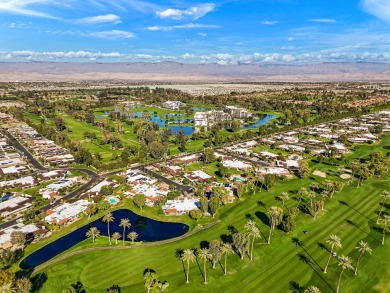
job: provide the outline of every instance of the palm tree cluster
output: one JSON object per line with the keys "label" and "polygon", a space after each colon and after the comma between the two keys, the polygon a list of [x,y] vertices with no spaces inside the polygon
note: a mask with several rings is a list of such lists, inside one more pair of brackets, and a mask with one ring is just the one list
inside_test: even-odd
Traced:
{"label": "palm tree cluster", "polygon": [[[119,226],[123,228],[122,236],[119,232],[114,232],[111,236],[110,231],[110,223],[114,221],[115,219],[112,214],[113,213],[107,213],[102,219],[103,222],[107,223],[107,234],[109,239],[109,243],[111,246],[111,239],[115,240],[117,246],[118,240],[122,238],[123,244],[124,247],[125,245],[125,238],[126,229],[130,228],[131,227],[131,223],[129,219],[127,218],[121,219]],[[86,233],[86,237],[91,238],[94,243],[97,237],[99,237],[101,233],[99,229],[95,227],[91,227]],[[128,235],[127,233],[127,238],[131,240],[133,245],[134,241],[138,238],[138,233],[134,231],[131,231]]]}
{"label": "palm tree cluster", "polygon": [[[336,248],[342,248],[341,239],[336,235],[331,235],[327,241],[326,241],[330,246],[329,252],[329,256],[325,266],[323,272],[326,273],[331,259],[333,257],[337,258],[338,262],[338,266],[340,266],[341,270],[339,276],[336,291],[336,293],[340,291],[341,280],[343,275],[345,271],[354,269],[354,274],[357,275],[359,266],[362,256],[366,253],[371,254],[372,250],[368,243],[361,240],[355,248],[360,252],[357,261],[355,268],[353,266],[353,261],[350,257],[342,255],[339,258],[335,252]],[[318,292],[316,287],[310,286],[304,292]]]}

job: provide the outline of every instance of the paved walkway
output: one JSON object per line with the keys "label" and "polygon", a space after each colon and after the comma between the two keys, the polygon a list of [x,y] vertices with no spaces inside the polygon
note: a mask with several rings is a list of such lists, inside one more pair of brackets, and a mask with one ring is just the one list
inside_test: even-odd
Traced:
{"label": "paved walkway", "polygon": [[137,245],[125,246],[114,246],[94,247],[88,248],[70,253],[51,260],[35,268],[31,272],[31,274],[36,273],[54,264],[71,257],[77,255],[93,251],[114,250],[121,250],[137,248],[142,247],[148,247],[157,246],[173,242],[175,242],[193,235],[199,232],[209,228],[221,222],[218,220],[205,226],[201,228],[190,232],[181,236],[165,240],[145,243]]}

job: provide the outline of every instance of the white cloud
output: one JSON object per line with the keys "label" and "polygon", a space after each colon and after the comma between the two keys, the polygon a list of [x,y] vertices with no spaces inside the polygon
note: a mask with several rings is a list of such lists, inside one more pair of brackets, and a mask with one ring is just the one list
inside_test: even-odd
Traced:
{"label": "white cloud", "polygon": [[51,0],[1,0],[0,3],[0,10],[15,14],[27,15],[28,16],[48,18],[57,18],[49,14],[28,7],[35,5],[33,6],[40,5],[46,5],[55,4],[55,1]]}
{"label": "white cloud", "polygon": [[111,23],[118,24],[122,22],[119,16],[118,16],[114,14],[107,14],[105,15],[101,15],[90,17],[80,18],[82,19],[77,20],[76,23],[87,24],[109,23]]}
{"label": "white cloud", "polygon": [[337,21],[333,19],[323,18],[319,18],[321,19],[309,19],[308,21],[312,22],[323,23],[336,23]]}
{"label": "white cloud", "polygon": [[89,36],[101,38],[110,39],[132,39],[136,37],[135,34],[134,34],[130,32],[119,30],[110,30],[108,31],[92,32],[84,34],[84,35]]}
{"label": "white cloud", "polygon": [[8,58],[6,59],[17,58],[21,58],[19,57],[25,58],[28,60],[46,60],[77,59],[90,59],[113,58],[118,58],[123,57],[123,54],[117,52],[105,53],[100,52],[96,53],[83,51],[70,51],[66,52],[62,51],[46,52],[39,52],[26,50],[24,51],[14,51],[6,55]]}
{"label": "white cloud", "polygon": [[202,37],[206,37],[207,35],[207,33],[199,32],[198,35]]}
{"label": "white cloud", "polygon": [[162,11],[157,11],[156,14],[159,18],[168,18],[176,20],[186,19],[187,18],[195,20],[200,18],[204,16],[208,13],[213,11],[215,9],[216,5],[213,3],[207,3],[196,6],[194,6],[184,10],[170,8]]}
{"label": "white cloud", "polygon": [[261,24],[266,25],[274,25],[280,22],[275,20],[271,21],[267,20],[266,21],[262,21]]}
{"label": "white cloud", "polygon": [[294,37],[289,37],[287,40],[290,42],[294,40]]}
{"label": "white cloud", "polygon": [[215,25],[209,25],[193,23],[189,23],[189,24],[178,25],[170,26],[151,26],[147,27],[148,30],[153,31],[168,31],[176,29],[186,29],[205,28],[218,28],[221,26]]}
{"label": "white cloud", "polygon": [[367,12],[387,22],[390,22],[390,1],[386,0],[362,0],[361,3],[362,8]]}

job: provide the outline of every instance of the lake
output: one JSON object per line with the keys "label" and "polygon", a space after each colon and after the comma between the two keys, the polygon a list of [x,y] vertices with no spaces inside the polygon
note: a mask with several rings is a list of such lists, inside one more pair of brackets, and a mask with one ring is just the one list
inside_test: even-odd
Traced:
{"label": "lake", "polygon": [[[122,226],[119,228],[120,220],[124,218],[128,218],[132,225],[130,229],[126,229],[126,235],[132,231],[136,231],[138,235],[137,241],[151,242],[173,238],[180,236],[188,232],[189,228],[187,225],[179,223],[160,222],[146,217],[143,217],[127,209],[113,211],[113,215],[116,221],[110,223],[110,232],[111,236],[115,232],[119,232],[122,236],[123,232]],[[82,241],[86,239],[86,233],[90,227],[96,227],[100,230],[101,234],[107,236],[107,224],[98,219],[62,237],[34,252],[26,257],[20,264],[21,268],[32,268],[42,264],[60,254]],[[115,241],[111,245],[116,246]],[[121,241],[118,245],[122,245]]]}

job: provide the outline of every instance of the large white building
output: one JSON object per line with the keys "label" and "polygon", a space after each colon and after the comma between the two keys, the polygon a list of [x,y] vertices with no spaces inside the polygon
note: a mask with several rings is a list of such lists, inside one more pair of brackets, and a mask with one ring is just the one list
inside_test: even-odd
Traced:
{"label": "large white building", "polygon": [[224,112],[229,114],[233,118],[237,118],[242,119],[251,117],[252,115],[249,111],[243,108],[239,108],[235,106],[225,106],[224,108]]}
{"label": "large white building", "polygon": [[226,113],[223,111],[212,110],[210,111],[200,112],[196,112],[194,116],[194,124],[196,127],[203,126],[210,126],[218,122],[223,121],[227,121],[232,120],[232,118],[230,114]]}
{"label": "large white building", "polygon": [[185,104],[185,103],[178,101],[167,101],[163,103],[163,107],[166,108],[174,110],[177,110],[186,105]]}

